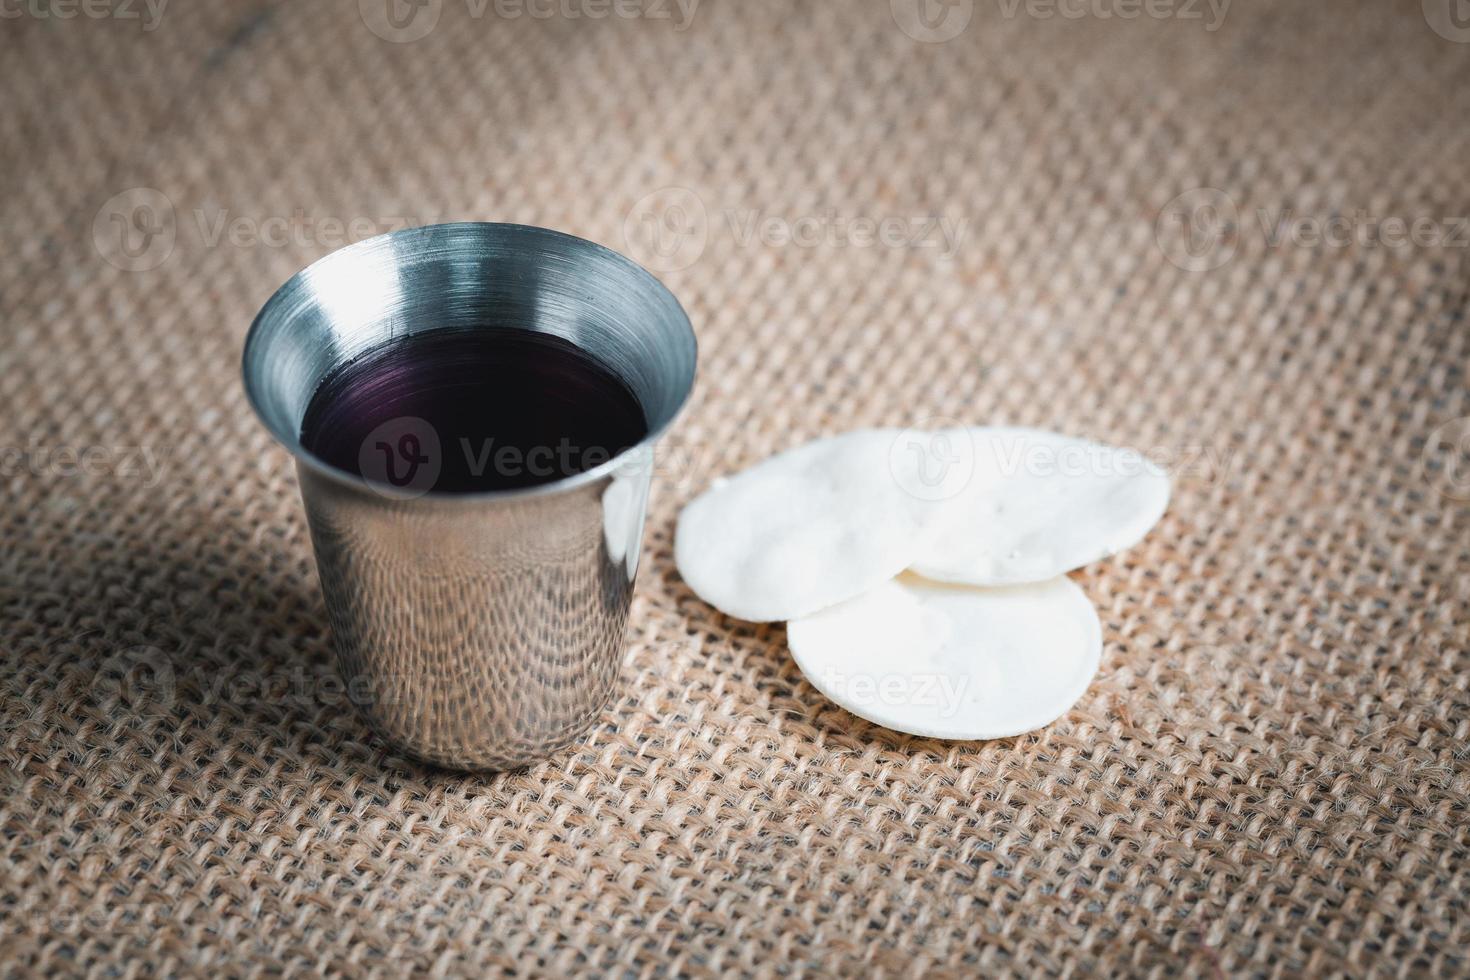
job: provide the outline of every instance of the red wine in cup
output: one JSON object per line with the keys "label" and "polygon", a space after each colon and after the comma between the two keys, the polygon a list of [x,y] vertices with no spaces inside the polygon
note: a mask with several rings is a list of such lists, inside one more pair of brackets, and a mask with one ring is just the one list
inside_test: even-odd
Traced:
{"label": "red wine in cup", "polygon": [[554,482],[595,467],[641,441],[649,431],[641,406],[629,387],[606,366],[568,341],[546,334],[513,329],[433,330],[389,341],[335,370],[321,382],[310,401],[300,429],[304,449],[334,467],[392,486],[448,494],[518,489]]}

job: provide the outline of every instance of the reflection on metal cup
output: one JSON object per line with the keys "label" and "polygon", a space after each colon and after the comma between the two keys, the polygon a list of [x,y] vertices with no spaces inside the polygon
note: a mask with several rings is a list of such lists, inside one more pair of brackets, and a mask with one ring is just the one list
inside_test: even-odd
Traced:
{"label": "reflection on metal cup", "polygon": [[[245,390],[266,427],[295,457],[325,600],[349,693],[379,733],[400,750],[433,764],[466,769],[505,769],[540,761],[583,735],[610,702],[619,670],[653,464],[653,445],[676,418],[693,386],[697,347],[687,316],[667,289],[638,265],[598,245],[553,231],[517,225],[462,223],[411,229],[371,239],[331,254],[294,276],[268,301],[251,328],[244,352]],[[382,481],[329,466],[302,447],[300,425],[315,389],[332,371],[389,341],[427,330],[476,330],[487,324],[548,333],[569,341],[611,369],[637,398],[650,430],[642,442],[601,465],[548,484],[521,489],[451,495],[434,493],[421,479]],[[409,426],[384,442],[415,438],[416,454],[425,445]]]}

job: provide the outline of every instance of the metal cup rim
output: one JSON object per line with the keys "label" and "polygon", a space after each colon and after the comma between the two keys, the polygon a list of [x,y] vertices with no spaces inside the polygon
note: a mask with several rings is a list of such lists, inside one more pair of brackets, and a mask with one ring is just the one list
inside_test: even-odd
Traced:
{"label": "metal cup rim", "polygon": [[[645,450],[651,456],[655,445],[681,416],[693,391],[698,359],[698,340],[686,311],[666,285],[644,266],[605,245],[553,229],[516,223],[462,221],[413,226],[364,239],[321,256],[291,276],[268,299],[252,321],[243,348],[241,362],[242,383],[251,409],[275,441],[311,472],[345,487],[360,490],[366,489],[388,498],[452,505],[544,497],[563,494],[612,476]],[[551,482],[520,488],[451,493],[430,491],[420,494],[410,493],[333,466],[303,447],[298,434],[285,434],[269,420],[261,408],[261,393],[250,369],[250,352],[274,306],[313,271],[329,260],[339,261],[355,252],[372,250],[386,241],[413,237],[458,228],[467,228],[559,238],[579,248],[587,248],[606,255],[662,292],[678,311],[689,338],[695,369],[673,408],[662,423],[652,427],[642,440],[618,453],[600,465]]]}

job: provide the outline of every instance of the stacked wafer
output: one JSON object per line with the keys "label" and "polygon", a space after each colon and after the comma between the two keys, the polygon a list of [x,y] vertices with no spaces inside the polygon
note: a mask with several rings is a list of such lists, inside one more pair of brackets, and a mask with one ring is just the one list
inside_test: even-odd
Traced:
{"label": "stacked wafer", "polygon": [[788,621],[788,644],[801,670],[824,695],[863,718],[903,732],[955,739],[1003,738],[1043,727],[1067,711],[1085,691],[1100,665],[1102,631],[1095,609],[1067,573],[1138,543],[1162,517],[1170,497],[1169,477],[1139,453],[1031,428],[971,427],[925,432],[869,429],[824,439],[784,452],[715,485],[684,509],[677,528],[676,559],[683,578],[700,597],[730,616],[757,622]]}

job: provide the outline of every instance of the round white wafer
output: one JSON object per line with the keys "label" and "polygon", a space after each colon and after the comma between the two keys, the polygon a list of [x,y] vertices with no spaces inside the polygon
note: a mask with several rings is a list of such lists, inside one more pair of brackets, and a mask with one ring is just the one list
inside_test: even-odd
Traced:
{"label": "round white wafer", "polygon": [[1168,474],[1135,451],[1120,449],[1040,430],[1018,428],[980,427],[947,431],[949,439],[974,461],[966,486],[947,501],[939,530],[911,567],[915,572],[934,580],[984,586],[1000,586],[1045,581],[1124,550],[1140,541],[1162,516],[1170,498]]}
{"label": "round white wafer", "polygon": [[857,595],[897,575],[921,553],[928,529],[942,508],[915,491],[917,459],[894,453],[895,431],[861,430],[803,445],[773,457],[715,486],[682,510],[676,533],[675,558],[683,579],[703,599],[730,616],[758,622],[797,619]]}
{"label": "round white wafer", "polygon": [[788,624],[788,644],[803,673],[822,694],[857,716],[895,730],[928,737],[969,740],[1009,737],[1041,728],[1063,715],[1083,694],[1098,670],[1102,645],[1099,617],[1081,589],[1065,577],[1031,585],[992,589],[934,583],[908,573],[827,610]]}

